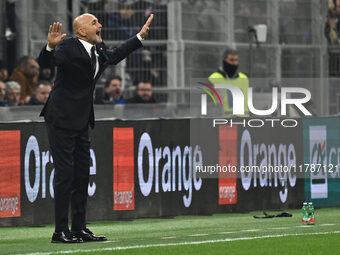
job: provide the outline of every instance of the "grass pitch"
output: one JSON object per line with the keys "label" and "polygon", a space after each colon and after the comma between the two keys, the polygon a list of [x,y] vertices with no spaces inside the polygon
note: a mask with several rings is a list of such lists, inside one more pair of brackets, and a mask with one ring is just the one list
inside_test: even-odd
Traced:
{"label": "grass pitch", "polygon": [[107,236],[109,241],[100,243],[66,244],[51,244],[50,241],[54,226],[48,225],[41,227],[0,227],[0,254],[33,254],[37,255],[64,254],[172,254],[178,255],[183,254],[272,254],[340,254],[340,208],[325,208],[316,210],[316,224],[311,226],[305,226],[301,224],[301,210],[286,210],[293,214],[293,218],[254,219],[252,216],[263,212],[253,212],[245,214],[228,213],[209,216],[182,216],[166,219],[141,219],[130,221],[93,222],[88,226],[94,233]]}

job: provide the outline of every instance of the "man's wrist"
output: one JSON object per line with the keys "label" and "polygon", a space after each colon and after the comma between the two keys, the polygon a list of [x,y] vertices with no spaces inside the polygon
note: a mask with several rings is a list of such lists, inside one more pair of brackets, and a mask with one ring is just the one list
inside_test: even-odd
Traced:
{"label": "man's wrist", "polygon": [[142,41],[145,39],[141,37],[139,33],[136,34],[138,35],[136,35],[139,40]]}
{"label": "man's wrist", "polygon": [[51,47],[47,44],[46,46],[46,50],[49,51],[53,51],[55,49]]}

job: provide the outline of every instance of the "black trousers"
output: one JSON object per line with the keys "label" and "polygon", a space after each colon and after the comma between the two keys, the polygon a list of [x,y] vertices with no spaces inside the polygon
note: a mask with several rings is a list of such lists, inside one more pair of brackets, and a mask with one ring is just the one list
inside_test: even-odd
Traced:
{"label": "black trousers", "polygon": [[55,215],[55,232],[69,231],[68,221],[69,209],[70,203],[71,205],[72,231],[82,230],[86,228],[85,217],[86,219],[86,207],[88,190],[90,155],[90,141],[88,133],[88,128],[80,131],[68,130],[58,128],[49,123],[46,123],[48,137],[53,158],[53,163],[55,168],[54,177],[54,193]]}

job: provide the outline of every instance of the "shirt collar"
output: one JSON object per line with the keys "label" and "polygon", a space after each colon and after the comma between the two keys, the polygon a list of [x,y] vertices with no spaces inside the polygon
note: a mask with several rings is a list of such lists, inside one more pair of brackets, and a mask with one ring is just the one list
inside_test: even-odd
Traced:
{"label": "shirt collar", "polygon": [[[91,48],[95,45],[93,45],[90,43],[78,38],[78,39],[82,44],[88,53],[90,57],[91,55]],[[95,52],[97,55],[96,49]]]}

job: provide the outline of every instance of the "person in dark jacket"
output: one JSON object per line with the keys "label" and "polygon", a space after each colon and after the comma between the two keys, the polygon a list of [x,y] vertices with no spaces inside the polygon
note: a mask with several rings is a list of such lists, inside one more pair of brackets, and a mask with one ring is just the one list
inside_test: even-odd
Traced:
{"label": "person in dark jacket", "polygon": [[15,81],[7,81],[5,84],[6,88],[5,97],[5,101],[7,104],[7,106],[19,106],[21,105],[20,101],[21,93],[21,87],[19,83]]}
{"label": "person in dark jacket", "polygon": [[[102,42],[101,35],[102,26],[94,15],[86,13],[75,18],[73,25],[75,37],[67,38],[62,32],[62,25],[58,22],[49,26],[48,43],[41,51],[38,59],[41,66],[57,66],[57,73],[53,88],[41,113],[44,116],[55,169],[54,180],[55,228],[51,242],[74,243],[89,241],[105,241],[107,237],[94,235],[86,226],[86,207],[88,191],[90,156],[90,143],[88,131],[89,126],[94,127],[93,96],[96,82],[107,66],[117,64],[135,50],[143,46],[141,41],[148,36],[149,27],[153,18],[152,14],[138,34],[134,36],[117,48],[110,49]],[[71,204],[71,214],[72,220],[71,231],[69,231],[68,220],[68,212],[69,204]]]}
{"label": "person in dark jacket", "polygon": [[122,86],[122,80],[120,76],[114,76],[106,82],[105,87],[105,91],[103,99],[103,104],[125,104],[125,99],[123,95]]}
{"label": "person in dark jacket", "polygon": [[5,100],[6,91],[6,87],[4,82],[0,81],[0,107],[3,106],[8,106],[8,104]]}
{"label": "person in dark jacket", "polygon": [[39,81],[37,86],[35,89],[34,93],[31,97],[28,103],[28,105],[44,105],[46,102],[50,93],[52,88],[52,84],[48,81],[41,80],[43,81]]}
{"label": "person in dark jacket", "polygon": [[152,93],[152,87],[151,82],[147,81],[142,81],[138,83],[136,90],[136,95],[133,97],[126,100],[126,103],[132,104],[147,103],[156,103],[156,100],[153,98]]}

